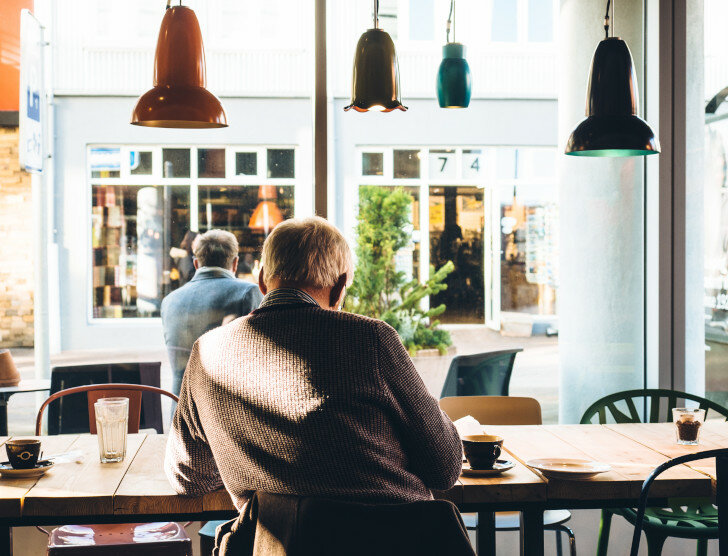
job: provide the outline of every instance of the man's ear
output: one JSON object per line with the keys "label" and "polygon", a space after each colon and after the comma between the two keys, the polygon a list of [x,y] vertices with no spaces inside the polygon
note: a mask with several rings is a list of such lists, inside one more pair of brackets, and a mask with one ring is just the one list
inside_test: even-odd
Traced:
{"label": "man's ear", "polygon": [[198,268],[199,270],[199,262],[197,258],[194,258],[193,261],[194,268],[197,270]]}
{"label": "man's ear", "polygon": [[267,294],[267,288],[264,281],[264,275],[262,267],[259,272],[258,281],[259,288],[262,294],[265,295]]}
{"label": "man's ear", "polygon": [[233,261],[231,267],[230,271],[231,270],[233,274],[237,274],[237,270],[239,261],[239,257],[236,256]]}
{"label": "man's ear", "polygon": [[343,274],[338,277],[336,284],[332,288],[330,294],[330,298],[329,302],[330,308],[334,309],[338,309],[339,302],[343,302],[343,293],[346,286],[347,280],[347,274]]}

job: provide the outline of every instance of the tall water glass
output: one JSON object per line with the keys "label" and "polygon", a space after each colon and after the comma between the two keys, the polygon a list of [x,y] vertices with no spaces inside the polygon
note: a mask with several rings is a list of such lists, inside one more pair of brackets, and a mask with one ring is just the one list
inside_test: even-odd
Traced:
{"label": "tall water glass", "polygon": [[111,463],[124,461],[126,451],[129,402],[128,398],[116,397],[118,398],[101,398],[94,404],[99,448],[100,463]]}

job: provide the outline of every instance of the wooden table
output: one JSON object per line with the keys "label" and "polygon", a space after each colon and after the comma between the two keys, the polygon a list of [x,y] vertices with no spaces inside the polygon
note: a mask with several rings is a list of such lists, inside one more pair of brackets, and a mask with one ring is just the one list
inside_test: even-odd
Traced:
{"label": "wooden table", "polygon": [[[506,450],[515,459],[516,467],[508,473],[496,478],[462,478],[447,492],[437,493],[437,497],[451,500],[463,511],[478,511],[481,517],[480,554],[490,554],[495,552],[494,511],[517,510],[522,512],[521,551],[529,556],[543,554],[543,511],[547,509],[567,509],[635,506],[641,484],[654,467],[672,457],[701,450],[728,446],[728,423],[707,423],[702,432],[700,447],[679,446],[674,443],[673,424],[590,425],[486,427],[487,433],[503,435]],[[138,434],[129,436],[126,461],[113,464],[99,464],[96,437],[89,435],[62,435],[42,438],[44,455],[49,456],[71,450],[80,450],[84,455],[82,463],[61,463],[41,479],[0,479],[0,553],[11,553],[1,547],[11,547],[11,527],[50,524],[203,520],[232,518],[237,514],[227,492],[218,491],[199,498],[186,498],[176,495],[168,483],[163,471],[166,436]],[[664,504],[668,496],[710,496],[714,493],[715,460],[704,460],[669,470],[657,480],[651,491],[654,505]],[[524,465],[524,461],[537,457],[575,457],[599,460],[612,465],[613,470],[588,481],[547,480]],[[1,445],[8,437],[0,437]]]}

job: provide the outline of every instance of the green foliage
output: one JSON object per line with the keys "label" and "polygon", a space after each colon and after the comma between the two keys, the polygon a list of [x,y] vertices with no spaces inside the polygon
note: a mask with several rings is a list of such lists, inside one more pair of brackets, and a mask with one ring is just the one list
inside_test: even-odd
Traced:
{"label": "green foliage", "polygon": [[411,243],[411,225],[408,219],[412,200],[411,196],[400,188],[393,190],[375,186],[361,187],[358,221],[356,228],[357,238],[356,250],[357,266],[353,283],[348,293],[345,307],[348,311],[380,319],[391,325],[398,333],[409,352],[413,354],[422,349],[436,348],[443,354],[452,343],[449,333],[439,328],[440,322],[435,318],[445,311],[445,304],[424,311],[421,307],[421,300],[446,289],[445,279],[454,269],[453,262],[448,262],[436,271],[430,266],[430,279],[423,285],[416,280],[408,281],[404,273],[396,269],[395,256],[398,251]]}

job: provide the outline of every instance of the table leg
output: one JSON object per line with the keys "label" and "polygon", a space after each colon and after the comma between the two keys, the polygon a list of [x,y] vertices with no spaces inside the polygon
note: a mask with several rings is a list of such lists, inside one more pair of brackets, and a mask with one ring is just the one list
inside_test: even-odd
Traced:
{"label": "table leg", "polygon": [[475,548],[478,556],[494,556],[496,552],[495,512],[490,512],[482,511],[478,513],[478,520],[476,532],[476,544]]}
{"label": "table leg", "polygon": [[0,526],[0,553],[5,554],[12,556],[13,552],[12,528],[8,526]]}
{"label": "table leg", "polygon": [[520,529],[520,554],[523,556],[543,556],[544,552],[543,509],[540,508],[521,512]]}
{"label": "table leg", "polygon": [[0,394],[0,436],[8,436],[8,421],[7,408],[8,402],[7,398],[4,394]]}

